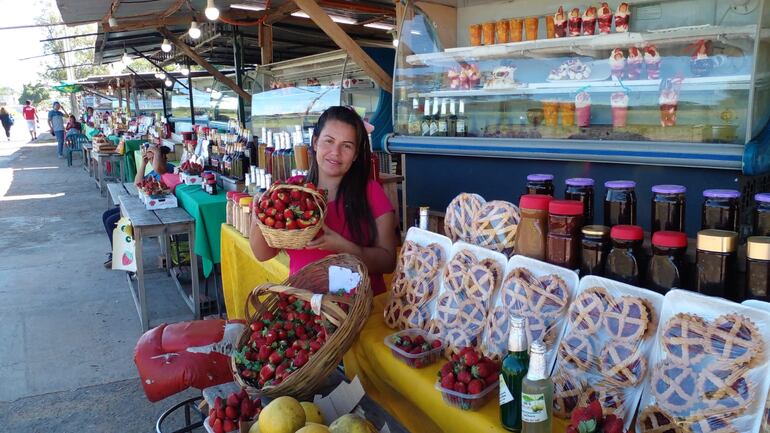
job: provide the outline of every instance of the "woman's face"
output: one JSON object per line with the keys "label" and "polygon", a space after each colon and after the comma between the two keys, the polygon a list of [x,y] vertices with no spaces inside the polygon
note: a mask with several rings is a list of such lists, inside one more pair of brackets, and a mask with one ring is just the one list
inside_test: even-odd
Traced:
{"label": "woman's face", "polygon": [[357,143],[355,129],[346,123],[335,120],[328,120],[315,142],[316,158],[320,173],[333,178],[341,178],[348,172],[357,156]]}

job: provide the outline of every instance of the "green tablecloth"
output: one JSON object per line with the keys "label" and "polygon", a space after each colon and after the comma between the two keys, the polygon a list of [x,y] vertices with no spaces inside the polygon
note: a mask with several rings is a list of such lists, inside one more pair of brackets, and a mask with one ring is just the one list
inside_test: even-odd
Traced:
{"label": "green tablecloth", "polygon": [[91,127],[85,124],[84,129],[84,135],[85,135],[90,139],[91,139],[96,135],[100,133],[100,130],[96,128]]}
{"label": "green tablecloth", "polygon": [[195,220],[195,253],[202,257],[204,276],[208,277],[213,269],[213,265],[221,262],[221,225],[226,222],[226,197],[225,192],[221,191],[216,195],[210,195],[203,191],[199,185],[178,185],[175,192],[180,206],[186,210]]}
{"label": "green tablecloth", "polygon": [[145,140],[138,139],[136,140],[126,140],[125,149],[124,165],[125,181],[128,182],[133,182],[137,169],[136,161],[133,154],[137,153],[137,155],[141,145]]}

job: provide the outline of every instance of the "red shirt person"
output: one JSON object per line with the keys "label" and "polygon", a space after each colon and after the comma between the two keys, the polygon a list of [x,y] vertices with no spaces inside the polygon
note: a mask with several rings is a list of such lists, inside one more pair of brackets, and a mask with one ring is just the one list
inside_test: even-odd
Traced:
{"label": "red shirt person", "polygon": [[36,123],[40,121],[36,109],[32,105],[31,101],[27,100],[22,110],[22,114],[27,124],[29,132],[30,132],[31,140],[37,140]]}

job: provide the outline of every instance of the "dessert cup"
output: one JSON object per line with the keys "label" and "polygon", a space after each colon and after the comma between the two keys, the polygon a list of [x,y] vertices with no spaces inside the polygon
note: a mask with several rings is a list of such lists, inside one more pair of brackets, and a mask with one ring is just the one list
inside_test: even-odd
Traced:
{"label": "dessert cup", "polygon": [[496,23],[494,22],[483,23],[482,27],[483,31],[484,45],[491,45],[495,44]]}
{"label": "dessert cup", "polygon": [[474,24],[469,26],[469,38],[471,46],[478,46],[482,45],[482,24]]}
{"label": "dessert cup", "polygon": [[537,40],[538,34],[539,21],[539,17],[527,17],[524,21],[524,25],[526,33],[526,39],[529,41]]}
{"label": "dessert cup", "polygon": [[591,114],[591,99],[590,94],[584,91],[577,94],[575,104],[575,109],[578,127],[586,127],[590,126]]}
{"label": "dessert cup", "polygon": [[509,24],[508,20],[499,20],[496,24],[496,43],[505,43],[509,42]]}
{"label": "dessert cup", "polygon": [[629,99],[625,92],[616,92],[611,95],[611,106],[613,127],[618,128],[622,128],[627,126],[628,105]]}
{"label": "dessert cup", "polygon": [[521,42],[523,39],[523,29],[524,19],[513,18],[509,20],[509,42]]}
{"label": "dessert cup", "polygon": [[559,110],[561,114],[561,120],[562,126],[575,126],[575,110],[576,112],[575,102],[569,101],[564,101],[559,103]]}

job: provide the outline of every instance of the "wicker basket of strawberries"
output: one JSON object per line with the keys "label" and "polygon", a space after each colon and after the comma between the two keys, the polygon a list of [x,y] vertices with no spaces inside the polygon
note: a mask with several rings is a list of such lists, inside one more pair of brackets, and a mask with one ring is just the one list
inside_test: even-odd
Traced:
{"label": "wicker basket of strawberries", "polygon": [[268,245],[273,248],[286,249],[302,249],[316,236],[322,225],[327,211],[325,192],[318,189],[312,182],[307,182],[301,177],[297,177],[285,182],[277,181],[258,199],[256,207],[257,223]]}
{"label": "wicker basket of strawberries", "polygon": [[[328,256],[305,267],[281,284],[263,284],[253,290],[246,302],[245,313],[250,325],[240,337],[231,364],[235,380],[251,394],[272,397],[287,395],[301,400],[312,397],[342,360],[343,356],[353,344],[369,315],[372,305],[372,293],[367,269],[358,258],[346,254]],[[329,269],[332,265],[346,269],[361,276],[358,285],[349,292],[329,293]]]}

